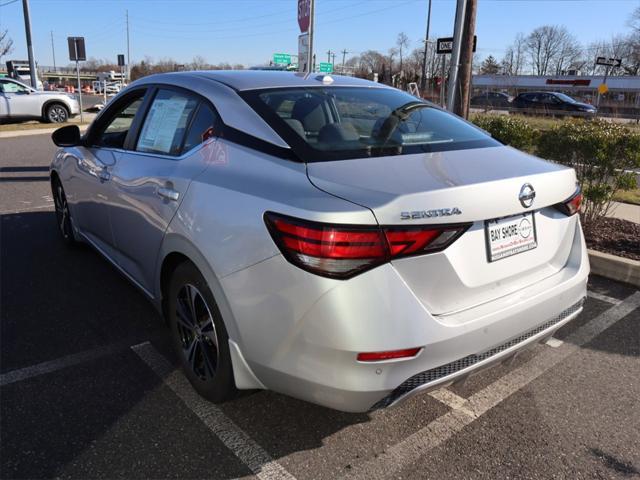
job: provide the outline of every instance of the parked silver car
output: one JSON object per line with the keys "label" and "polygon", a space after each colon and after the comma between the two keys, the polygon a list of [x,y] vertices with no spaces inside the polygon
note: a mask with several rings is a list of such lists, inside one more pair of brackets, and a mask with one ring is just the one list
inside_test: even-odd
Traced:
{"label": "parked silver car", "polygon": [[369,81],[347,77],[254,71],[155,74],[133,83],[110,102],[82,138],[76,126],[63,127],[52,135],[59,148],[51,165],[51,179],[59,227],[65,242],[89,242],[147,295],[169,323],[186,375],[199,393],[215,402],[231,398],[237,389],[270,389],[342,411],[361,411],[392,405],[411,395],[454,382],[487,365],[509,359],[520,350],[545,339],[581,312],[589,268],[578,212],[581,196],[573,170],[506,147],[460,118],[398,90]]}
{"label": "parked silver car", "polygon": [[40,119],[46,122],[59,123],[65,122],[70,118],[80,113],[80,109],[78,101],[74,95],[59,92],[39,91],[20,82],[9,78],[0,78],[0,122],[6,121]]}

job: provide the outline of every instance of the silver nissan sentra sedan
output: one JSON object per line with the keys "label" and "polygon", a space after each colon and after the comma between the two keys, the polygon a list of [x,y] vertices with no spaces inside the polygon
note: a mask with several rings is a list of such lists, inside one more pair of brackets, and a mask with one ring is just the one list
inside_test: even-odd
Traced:
{"label": "silver nissan sentra sedan", "polygon": [[88,242],[147,295],[167,320],[187,377],[200,394],[216,403],[232,398],[238,389],[269,389],[339,410],[357,412],[393,405],[412,395],[460,381],[481,368],[510,359],[522,349],[544,340],[581,312],[589,269],[587,254],[578,214],[582,197],[573,170],[506,147],[466,121],[399,90],[365,80],[338,76],[252,71],[178,72],[149,76],[133,83],[110,102],[82,137],[76,126],[61,127],[52,136],[59,148],[50,167],[58,225],[65,243]]}

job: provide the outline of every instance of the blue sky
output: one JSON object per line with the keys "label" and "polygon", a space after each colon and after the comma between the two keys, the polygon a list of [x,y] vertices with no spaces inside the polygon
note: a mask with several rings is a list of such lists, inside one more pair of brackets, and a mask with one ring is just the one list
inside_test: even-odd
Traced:
{"label": "blue sky", "polygon": [[[126,53],[125,10],[129,11],[132,61],[140,60],[147,55],[156,59],[170,57],[180,62],[188,62],[198,54],[211,63],[227,62],[254,65],[268,62],[274,52],[297,53],[297,39],[296,0],[31,0],[32,26],[36,59],[40,65],[52,65],[51,30],[53,34],[58,67],[68,63],[66,36],[86,36],[88,56],[115,61],[117,53]],[[640,4],[640,0],[479,0],[477,24],[478,48],[481,57],[491,54],[499,57],[518,32],[526,33],[543,24],[563,24],[584,44],[628,31],[626,22],[631,12]],[[326,50],[337,51],[344,49],[355,54],[370,49],[386,51],[393,46],[398,33],[403,30],[410,38],[413,49],[425,35],[427,0],[316,0],[316,51],[321,62],[327,60]],[[26,51],[21,1],[0,0],[0,30],[8,29],[16,48],[9,58],[26,58]],[[431,38],[452,35],[455,0],[433,0]],[[339,53],[336,57],[338,64],[341,58]]]}

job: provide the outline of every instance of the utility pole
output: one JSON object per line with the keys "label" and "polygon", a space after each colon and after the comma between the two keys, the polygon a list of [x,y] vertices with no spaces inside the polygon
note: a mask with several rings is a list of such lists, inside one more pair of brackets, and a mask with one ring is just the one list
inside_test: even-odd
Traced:
{"label": "utility pole", "polygon": [[470,96],[472,77],[472,70],[473,52],[477,5],[477,0],[466,0],[467,4],[465,12],[464,28],[461,45],[461,49],[459,79],[460,93],[456,97],[454,103],[453,111],[464,118],[468,118]]}
{"label": "utility pole", "polygon": [[307,61],[308,69],[307,73],[311,73],[315,71],[315,56],[313,52],[314,28],[315,0],[310,0],[310,8],[309,12],[310,16],[309,20],[308,39],[309,42],[308,47],[308,56]]}
{"label": "utility pole", "polygon": [[[607,85],[606,84],[606,83],[609,73],[610,68],[608,65],[605,70],[605,76],[604,74],[603,84]],[[599,88],[598,91],[596,101],[596,106],[595,104],[596,109],[600,107],[599,106],[601,97],[601,94]]]}
{"label": "utility pole", "polygon": [[32,43],[31,31],[31,27],[29,7],[29,0],[23,0],[23,11],[25,27],[26,39],[28,53],[28,57],[30,69],[30,74],[31,84],[33,88],[37,90],[37,74]]}
{"label": "utility pole", "polygon": [[130,67],[130,46],[129,27],[129,23],[128,8],[126,11],[126,27],[127,49],[127,83],[130,83],[130,74],[131,76]]}
{"label": "utility pole", "polygon": [[445,84],[446,68],[445,70],[446,62],[446,54],[442,54],[441,56],[442,58],[441,70],[440,93],[440,105],[444,108],[446,108],[445,97]]}
{"label": "utility pole", "polygon": [[53,63],[53,67],[54,71],[57,71],[56,66],[55,49],[54,44],[53,31],[51,31],[51,43],[52,49]]}
{"label": "utility pole", "polygon": [[333,52],[331,56],[332,58],[332,62],[331,60],[332,65],[336,66],[335,65],[335,60],[336,54],[334,53]]}
{"label": "utility pole", "polygon": [[428,50],[430,27],[430,20],[431,14],[432,0],[428,0],[428,5],[427,22],[425,40],[424,46],[423,65],[422,75],[421,82],[421,90],[423,93],[423,97],[426,87],[427,65]]}
{"label": "utility pole", "polygon": [[457,0],[455,23],[453,42],[453,47],[451,57],[450,71],[448,84],[447,101],[446,105],[448,110],[453,112],[457,86],[458,86],[458,72],[460,60],[462,37],[464,28],[464,24],[466,5],[466,0]]}
{"label": "utility pole", "polygon": [[346,49],[344,49],[341,51],[342,55],[342,63],[341,72],[344,76],[345,62],[346,54],[349,53]]}
{"label": "utility pole", "polygon": [[333,52],[330,50],[328,50],[327,53],[328,57],[327,58],[327,62],[330,63],[331,63],[331,56]]}

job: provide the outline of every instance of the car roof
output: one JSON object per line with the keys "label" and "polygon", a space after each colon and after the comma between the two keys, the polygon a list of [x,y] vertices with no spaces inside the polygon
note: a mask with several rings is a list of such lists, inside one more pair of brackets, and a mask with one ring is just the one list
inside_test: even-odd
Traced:
{"label": "car roof", "polygon": [[[188,83],[189,79],[204,78],[221,83],[237,91],[285,87],[348,86],[382,88],[391,88],[382,84],[363,79],[339,75],[318,73],[306,74],[294,72],[256,70],[210,70],[204,71],[175,72],[171,74],[175,80]],[[152,81],[165,73],[142,78],[141,80]],[[331,82],[323,81],[326,77],[331,77]]]}

